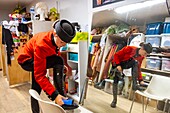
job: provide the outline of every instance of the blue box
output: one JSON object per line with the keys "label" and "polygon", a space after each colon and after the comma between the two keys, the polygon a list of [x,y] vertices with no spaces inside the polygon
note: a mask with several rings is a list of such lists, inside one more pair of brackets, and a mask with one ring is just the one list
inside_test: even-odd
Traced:
{"label": "blue box", "polygon": [[78,61],[78,53],[69,52],[68,55],[68,59],[74,61]]}
{"label": "blue box", "polygon": [[157,35],[162,33],[163,31],[163,23],[161,22],[155,22],[157,23],[153,23],[147,24],[146,33],[148,35],[156,35],[157,33]]}
{"label": "blue box", "polygon": [[165,21],[163,29],[163,33],[170,33],[170,23],[166,22]]}

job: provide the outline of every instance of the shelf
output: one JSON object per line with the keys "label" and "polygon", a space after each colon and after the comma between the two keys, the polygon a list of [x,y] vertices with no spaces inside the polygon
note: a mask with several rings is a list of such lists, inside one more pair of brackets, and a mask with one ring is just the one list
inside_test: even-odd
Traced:
{"label": "shelf", "polygon": [[162,35],[145,35],[145,37],[154,37],[152,38],[157,37],[162,37]]}
{"label": "shelf", "polygon": [[170,56],[167,56],[160,53],[152,53],[147,56],[152,56],[163,57],[170,58]]}
{"label": "shelf", "polygon": [[67,96],[70,97],[78,102],[79,102],[80,98],[77,94],[78,93],[73,94],[67,93]]}
{"label": "shelf", "polygon": [[166,34],[161,34],[161,36],[170,36],[170,34],[168,33]]}
{"label": "shelf", "polygon": [[143,72],[147,72],[152,74],[156,74],[164,76],[166,76],[170,77],[170,72],[167,71],[157,70],[145,68],[141,68],[142,73]]}
{"label": "shelf", "polygon": [[78,61],[68,60],[68,62],[77,63],[78,63]]}

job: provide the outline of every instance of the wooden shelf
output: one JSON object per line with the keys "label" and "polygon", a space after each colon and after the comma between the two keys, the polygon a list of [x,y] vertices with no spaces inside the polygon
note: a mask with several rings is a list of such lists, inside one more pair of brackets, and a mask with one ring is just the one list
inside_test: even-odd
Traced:
{"label": "wooden shelf", "polygon": [[142,73],[143,72],[147,72],[152,74],[156,74],[164,76],[166,76],[170,77],[170,72],[167,71],[157,70],[145,68],[141,68]]}

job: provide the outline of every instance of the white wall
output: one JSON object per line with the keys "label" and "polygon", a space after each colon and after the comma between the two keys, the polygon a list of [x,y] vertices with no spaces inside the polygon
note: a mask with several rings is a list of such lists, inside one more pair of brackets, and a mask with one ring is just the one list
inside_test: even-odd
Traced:
{"label": "white wall", "polygon": [[[51,1],[47,0],[41,0],[41,3],[42,2],[45,2],[48,6],[49,9],[53,7],[57,8],[59,9],[60,17],[60,18],[64,18],[67,19],[72,22],[78,22],[83,30],[84,30],[84,29],[88,24],[88,0],[50,0]],[[28,12],[31,6],[35,6],[36,4],[36,3],[40,2],[40,1],[40,0],[35,0],[31,3],[31,4],[27,6],[27,10]],[[59,5],[57,7],[57,1]]]}
{"label": "white wall", "polygon": [[60,0],[60,4],[59,2],[60,6],[59,8],[60,12],[59,10],[60,14],[60,18],[65,18],[71,21],[72,22],[78,22],[82,28],[83,30],[85,26],[88,25],[88,0]]}
{"label": "white wall", "polygon": [[30,3],[32,4],[30,4],[26,7],[28,12],[29,12],[30,7],[37,5],[36,4],[36,3],[41,2],[45,2],[47,4],[48,8],[49,11],[51,9],[49,8],[55,7],[56,9],[57,5],[56,0],[32,0],[34,1]]}
{"label": "white wall", "polygon": [[9,21],[10,19],[8,15],[13,11],[11,10],[0,10],[0,22],[4,20],[5,20]]}

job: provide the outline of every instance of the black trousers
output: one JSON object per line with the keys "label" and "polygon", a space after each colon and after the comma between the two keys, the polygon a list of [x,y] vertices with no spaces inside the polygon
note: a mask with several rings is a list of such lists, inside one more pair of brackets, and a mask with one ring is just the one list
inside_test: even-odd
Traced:
{"label": "black trousers", "polygon": [[[31,59],[26,61],[22,64],[20,64],[23,69],[27,71],[31,71],[32,73],[32,84],[31,89],[37,90],[36,91],[40,94],[42,89],[41,89],[40,85],[36,82],[34,75],[34,60],[33,58]],[[46,60],[46,69],[52,68],[57,65],[63,65],[64,67],[64,62],[62,58],[62,57],[54,55],[54,56],[47,57]],[[31,108],[33,113],[40,113],[38,101],[32,97],[31,98]]]}

